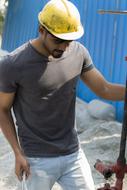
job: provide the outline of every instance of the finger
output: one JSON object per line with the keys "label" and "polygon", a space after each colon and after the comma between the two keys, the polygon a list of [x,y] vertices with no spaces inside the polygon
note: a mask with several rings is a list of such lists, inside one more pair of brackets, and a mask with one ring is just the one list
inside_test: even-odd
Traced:
{"label": "finger", "polygon": [[22,176],[23,172],[21,168],[19,167],[18,166],[15,170],[15,173],[19,181],[22,181]]}
{"label": "finger", "polygon": [[28,171],[26,174],[26,180],[27,180],[30,174]]}
{"label": "finger", "polygon": [[20,164],[20,166],[18,165],[15,170],[15,172],[20,182],[21,181],[23,180],[23,175],[25,175],[26,179],[27,179],[30,174],[30,167],[29,163],[25,163],[27,164],[21,166]]}
{"label": "finger", "polygon": [[16,173],[16,175],[19,181],[22,181],[23,177],[22,179],[22,172],[20,173]]}
{"label": "finger", "polygon": [[30,165],[29,164],[25,167],[24,171],[26,179],[28,179],[28,178],[30,174]]}

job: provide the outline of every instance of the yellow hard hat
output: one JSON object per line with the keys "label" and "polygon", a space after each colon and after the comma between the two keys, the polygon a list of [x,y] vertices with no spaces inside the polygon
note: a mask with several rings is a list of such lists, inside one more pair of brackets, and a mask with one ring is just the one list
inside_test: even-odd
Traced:
{"label": "yellow hard hat", "polygon": [[74,4],[67,0],[50,0],[44,7],[40,13],[39,13],[38,17],[40,24],[46,28],[50,33],[59,38],[65,40],[75,40],[79,38],[84,34],[84,30],[80,20],[80,15],[78,10],[75,6]]}

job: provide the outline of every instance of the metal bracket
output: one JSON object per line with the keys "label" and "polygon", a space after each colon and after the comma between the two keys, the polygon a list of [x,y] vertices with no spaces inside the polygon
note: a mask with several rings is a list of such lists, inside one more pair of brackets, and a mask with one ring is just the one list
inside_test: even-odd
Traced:
{"label": "metal bracket", "polygon": [[127,10],[122,10],[124,11],[120,10],[116,11],[118,10],[105,10],[101,9],[103,10],[98,10],[98,13],[103,14],[127,14]]}

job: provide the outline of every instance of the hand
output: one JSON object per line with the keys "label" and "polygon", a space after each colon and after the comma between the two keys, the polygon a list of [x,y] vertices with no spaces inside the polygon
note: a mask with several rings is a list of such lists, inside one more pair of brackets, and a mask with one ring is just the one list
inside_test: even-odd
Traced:
{"label": "hand", "polygon": [[15,159],[15,173],[17,176],[20,182],[21,181],[23,180],[23,175],[25,175],[26,179],[29,177],[30,173],[30,166],[24,155],[20,154],[16,156]]}

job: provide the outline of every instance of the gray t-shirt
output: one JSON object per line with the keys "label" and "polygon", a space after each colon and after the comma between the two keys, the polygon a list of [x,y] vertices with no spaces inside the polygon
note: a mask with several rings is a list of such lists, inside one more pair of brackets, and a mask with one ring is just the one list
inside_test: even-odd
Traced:
{"label": "gray t-shirt", "polygon": [[56,59],[52,57],[47,58],[39,53],[31,44],[31,42],[28,42],[17,49],[8,55],[3,58],[0,62],[0,91],[7,93],[15,92],[15,99],[13,105],[15,115],[18,128],[18,133],[19,139],[21,146],[24,151],[25,155],[31,157],[49,157],[69,154],[74,152],[78,150],[79,144],[76,130],[75,125],[75,111],[76,89],[76,84],[78,79],[82,72],[85,72],[93,68],[93,64],[90,56],[88,52],[84,46],[77,42],[71,42],[71,43],[64,53],[61,58]]}

